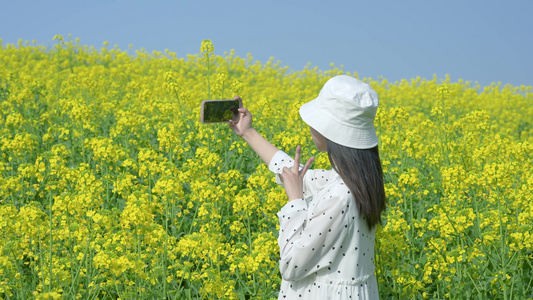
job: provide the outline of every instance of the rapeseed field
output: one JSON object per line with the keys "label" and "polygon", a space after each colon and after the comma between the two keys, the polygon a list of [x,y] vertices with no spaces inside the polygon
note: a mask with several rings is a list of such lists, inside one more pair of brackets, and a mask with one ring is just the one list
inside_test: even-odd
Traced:
{"label": "rapeseed field", "polygon": [[[227,99],[239,95],[254,117],[254,127],[275,145],[293,155],[297,145],[302,145],[302,157],[317,156],[313,168],[330,168],[327,155],[316,151],[306,125],[299,119],[298,106],[316,97],[323,84],[335,74],[359,76],[332,65],[328,71],[309,66],[299,71],[290,70],[273,58],[263,63],[231,53],[217,54],[210,40],[203,41],[198,54],[181,58],[169,51],[149,53],[142,49],[132,53],[107,44],[97,49],[57,35],[51,48],[24,41],[0,46],[0,299],[276,299],[280,281],[277,240],[278,222],[275,214],[286,201],[285,191],[274,183],[273,176],[252,150],[224,124],[203,125],[200,121],[200,102],[207,99]],[[376,90],[381,99],[376,121],[389,205],[376,235],[376,269],[381,299],[533,299],[533,87],[493,84],[484,88],[471,82],[419,78],[390,82],[382,78],[362,78]]]}

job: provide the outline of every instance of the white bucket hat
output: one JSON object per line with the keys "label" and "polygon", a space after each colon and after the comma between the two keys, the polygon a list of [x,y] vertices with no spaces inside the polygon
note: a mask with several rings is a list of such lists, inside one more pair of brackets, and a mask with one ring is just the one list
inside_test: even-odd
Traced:
{"label": "white bucket hat", "polygon": [[332,78],[327,81],[321,90],[317,98],[302,105],[299,110],[300,115],[304,122],[328,139],[336,143],[347,147],[361,149],[367,149],[375,147],[378,143],[378,139],[375,131],[374,122],[379,102],[377,93],[367,84],[350,76],[344,75],[340,75]]}

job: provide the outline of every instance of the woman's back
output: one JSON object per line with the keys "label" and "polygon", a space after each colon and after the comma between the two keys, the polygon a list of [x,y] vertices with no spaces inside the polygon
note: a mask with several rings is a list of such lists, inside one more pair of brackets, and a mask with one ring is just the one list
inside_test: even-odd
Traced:
{"label": "woman's back", "polygon": [[[334,170],[308,170],[304,178],[304,199],[292,201],[285,205],[278,214],[280,221],[280,230],[278,242],[280,247],[280,270],[283,278],[279,299],[295,299],[301,297],[305,299],[355,299],[378,299],[377,283],[374,274],[374,254],[375,228],[370,230],[364,218],[360,214],[352,194],[339,175]],[[288,155],[281,151],[274,156],[269,169],[276,174],[277,182],[283,185],[279,177],[279,170],[286,166],[292,166],[293,162]]]}

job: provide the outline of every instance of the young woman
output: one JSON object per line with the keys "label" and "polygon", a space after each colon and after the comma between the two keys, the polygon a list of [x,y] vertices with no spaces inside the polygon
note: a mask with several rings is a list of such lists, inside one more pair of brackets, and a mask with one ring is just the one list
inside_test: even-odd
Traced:
{"label": "young woman", "polygon": [[297,146],[294,160],[262,137],[252,126],[252,115],[246,108],[239,108],[240,118],[238,122],[230,121],[229,127],[247,142],[276,176],[276,182],[284,187],[289,201],[279,211],[280,229],[278,242],[280,249],[280,267],[282,281],[279,299],[379,299],[374,260],[375,228],[381,221],[381,214],[386,208],[382,169],[377,146],[378,140],[373,124],[378,105],[378,95],[368,84],[349,76],[341,75],[328,80],[316,98],[300,107],[300,116],[309,125],[313,140],[318,150],[327,151],[333,170],[309,170],[313,157],[302,166],[300,162],[300,146]]}

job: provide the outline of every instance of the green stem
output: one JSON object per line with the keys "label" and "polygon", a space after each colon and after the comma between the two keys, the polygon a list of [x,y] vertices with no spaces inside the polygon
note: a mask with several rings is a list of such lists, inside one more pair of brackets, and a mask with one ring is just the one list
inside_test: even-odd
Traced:
{"label": "green stem", "polygon": [[162,263],[163,269],[163,281],[164,297],[168,296],[167,295],[167,289],[166,282],[167,284],[166,265],[167,258],[168,240],[168,198],[165,202],[165,245],[163,255],[163,259]]}
{"label": "green stem", "polygon": [[42,248],[40,230],[40,226],[37,224],[36,223],[37,228],[39,243],[38,242],[39,248],[39,252],[38,250],[39,256],[40,270],[41,276],[41,280],[44,290],[44,269],[42,252]]}
{"label": "green stem", "polygon": [[104,207],[108,206],[110,209],[110,205],[109,188],[109,167],[106,162],[105,166],[105,170],[106,174],[105,176],[106,184],[106,205],[104,205]]}
{"label": "green stem", "polygon": [[207,78],[208,94],[208,99],[211,99],[211,95],[210,80],[210,62],[209,55],[208,53],[206,57],[207,61]]}
{"label": "green stem", "polygon": [[60,95],[60,53],[61,51],[60,42],[58,42],[57,63],[57,85],[56,90],[57,96],[57,100],[59,103]]}
{"label": "green stem", "polygon": [[49,260],[50,258],[49,265],[49,292],[51,291],[52,281],[53,276],[52,267],[53,266],[52,262],[52,258],[53,236],[52,232],[53,228],[53,219],[52,204],[52,200],[53,198],[49,192],[49,223],[50,235],[49,242],[50,246],[49,253]]}
{"label": "green stem", "polygon": [[73,246],[71,234],[70,225],[70,219],[69,215],[68,206],[67,207],[67,226],[69,242],[69,252],[70,260],[71,264],[69,270],[70,268],[71,278],[71,288],[69,294],[71,293],[75,283],[74,279],[75,277],[73,273],[74,262],[73,255]]}
{"label": "green stem", "polygon": [[[17,271],[20,275],[18,279],[19,280],[20,288],[20,295],[21,299],[24,299],[24,287],[22,279],[22,273],[23,273],[18,263],[16,263]],[[11,255],[13,256],[13,261],[16,261],[16,257],[17,257],[14,251],[11,251]],[[6,295],[8,295],[7,293]]]}
{"label": "green stem", "polygon": [[506,240],[504,234],[505,234],[503,228],[504,225],[502,221],[501,208],[500,195],[497,196],[498,200],[498,206],[499,226],[501,246],[500,257],[502,269],[503,274],[501,279],[503,290],[504,296],[504,300],[507,300],[507,286],[505,281],[506,281],[507,270],[506,265],[507,261],[506,257],[507,255]]}

